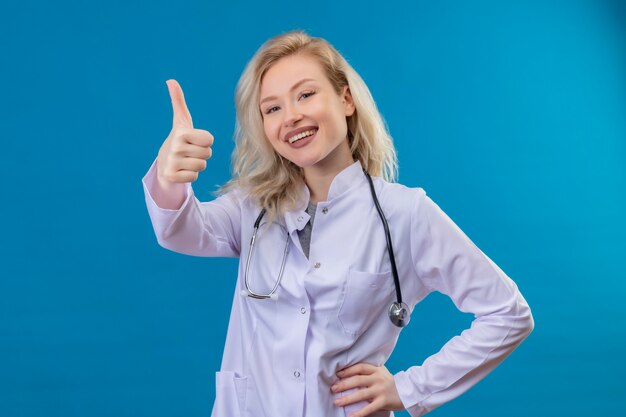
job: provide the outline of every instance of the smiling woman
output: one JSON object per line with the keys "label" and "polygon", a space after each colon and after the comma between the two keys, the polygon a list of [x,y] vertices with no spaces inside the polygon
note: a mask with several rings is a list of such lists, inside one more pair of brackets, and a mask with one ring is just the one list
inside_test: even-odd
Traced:
{"label": "smiling woman", "polygon": [[[327,41],[296,30],[271,39],[261,46],[242,74],[236,92],[237,120],[233,158],[235,175],[213,202],[199,202],[191,186],[210,157],[213,138],[208,131],[194,128],[179,84],[168,81],[174,112],[173,128],[143,180],[146,202],[158,242],[165,248],[190,255],[240,257],[234,302],[221,367],[217,375],[213,417],[262,416],[392,416],[394,410],[405,410],[418,417],[459,396],[488,374],[527,337],[534,325],[530,309],[514,282],[476,246],[426,194],[422,188],[409,188],[393,182],[397,160],[393,144],[369,90],[357,73]],[[384,367],[415,305],[435,290],[449,296],[460,310],[476,316],[471,327],[449,341],[422,364],[393,375]]]}
{"label": "smiling woman", "polygon": [[[303,167],[311,165],[311,161],[326,163],[345,154],[332,155],[328,161],[322,161],[320,152],[334,140],[340,141],[339,150],[349,147],[350,161],[359,160],[370,174],[383,177],[387,181],[394,181],[397,166],[395,148],[367,86],[342,55],[323,38],[310,38],[305,32],[296,31],[268,40],[249,62],[238,83],[235,99],[237,112],[237,124],[235,134],[236,147],[233,157],[235,174],[233,179],[222,188],[223,193],[238,188],[245,188],[266,208],[271,219],[283,211],[295,208],[300,202],[306,171]],[[286,134],[318,129],[311,139],[292,147],[287,146]],[[325,185],[319,190],[313,190],[315,200],[324,198],[323,189],[327,189],[334,174],[330,173],[323,178]],[[322,172],[314,168],[308,173],[317,176]],[[313,142],[324,142],[325,146],[313,146]],[[304,149],[308,151],[295,153],[293,149]],[[300,158],[293,161],[288,155]],[[339,166],[333,166],[335,175]],[[317,192],[322,192],[318,199]],[[307,181],[309,189],[312,184]]]}
{"label": "smiling woman", "polygon": [[[306,183],[311,184],[319,183],[313,177],[322,178],[326,176],[331,178],[354,162],[348,140],[346,118],[354,114],[355,108],[348,86],[344,86],[338,95],[316,58],[302,53],[285,57],[269,68],[262,78],[260,86],[261,102],[264,130],[266,136],[276,152],[303,170]],[[325,200],[328,187],[322,185],[311,190],[310,200],[315,203]]]}

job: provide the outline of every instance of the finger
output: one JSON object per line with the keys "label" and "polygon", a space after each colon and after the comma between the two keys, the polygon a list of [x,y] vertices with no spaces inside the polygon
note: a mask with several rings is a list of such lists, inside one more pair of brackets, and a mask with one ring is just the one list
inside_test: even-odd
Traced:
{"label": "finger", "polygon": [[201,159],[205,160],[209,159],[212,155],[212,148],[194,145],[192,144],[184,143],[176,146],[177,147],[172,147],[172,153],[182,157],[189,157]]}
{"label": "finger", "polygon": [[193,145],[189,145],[188,144],[189,148],[187,152],[187,156],[204,160],[208,160],[212,155],[212,148],[210,147],[205,147]]}
{"label": "finger", "polygon": [[342,392],[352,388],[361,387],[369,387],[371,384],[371,377],[362,375],[357,375],[347,378],[343,379],[340,381],[334,384],[331,388],[333,392]]}
{"label": "finger", "polygon": [[206,160],[194,158],[183,158],[180,162],[178,166],[180,170],[186,170],[198,172],[206,170],[206,164],[207,164]]}
{"label": "finger", "polygon": [[209,132],[205,130],[198,129],[194,129],[189,131],[184,131],[181,135],[186,142],[197,145],[207,147],[213,145],[214,139],[213,135]]}
{"label": "finger", "polygon": [[182,89],[176,80],[171,79],[166,81],[171,99],[173,110],[173,126],[193,128],[192,118],[186,104]]}
{"label": "finger", "polygon": [[180,170],[176,172],[171,176],[171,181],[179,183],[195,182],[197,180],[198,176],[199,175],[197,171],[184,170]]}
{"label": "finger", "polygon": [[349,415],[349,417],[364,417],[369,415],[377,411],[382,410],[383,404],[382,400],[376,399],[376,400],[368,404],[367,406],[360,410],[356,412]]}
{"label": "finger", "polygon": [[339,398],[335,400],[335,404],[339,406],[344,406],[360,402],[361,401],[367,401],[375,396],[369,388],[365,388],[356,391],[345,396]]}
{"label": "finger", "polygon": [[344,369],[336,373],[338,377],[343,378],[354,375],[361,374],[371,374],[375,372],[377,367],[373,365],[366,363],[360,363]]}

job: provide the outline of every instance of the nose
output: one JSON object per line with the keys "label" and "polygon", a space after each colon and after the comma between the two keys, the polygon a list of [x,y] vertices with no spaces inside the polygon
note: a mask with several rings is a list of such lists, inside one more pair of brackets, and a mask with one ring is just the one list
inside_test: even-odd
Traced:
{"label": "nose", "polygon": [[284,125],[287,127],[294,125],[297,121],[301,120],[303,116],[296,106],[290,105],[286,105],[285,107],[284,116],[285,114]]}

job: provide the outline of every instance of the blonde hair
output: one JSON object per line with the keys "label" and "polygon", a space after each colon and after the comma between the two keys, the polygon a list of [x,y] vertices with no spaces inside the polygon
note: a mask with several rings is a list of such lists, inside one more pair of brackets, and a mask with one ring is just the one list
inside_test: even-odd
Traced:
{"label": "blonde hair", "polygon": [[322,38],[311,37],[303,31],[298,30],[285,33],[267,40],[256,52],[243,71],[236,88],[235,101],[236,107],[235,148],[232,155],[233,178],[220,189],[218,193],[224,193],[232,189],[240,188],[247,192],[259,205],[267,210],[270,220],[290,209],[295,208],[300,201],[304,178],[302,168],[276,153],[265,135],[259,101],[260,83],[267,70],[280,59],[295,54],[302,53],[317,59],[338,94],[347,84],[354,102],[355,112],[347,118],[348,138],[353,158],[360,161],[363,168],[372,176],[381,176],[388,181],[394,181],[397,173],[397,158],[391,137],[366,84],[351,66],[332,45]]}

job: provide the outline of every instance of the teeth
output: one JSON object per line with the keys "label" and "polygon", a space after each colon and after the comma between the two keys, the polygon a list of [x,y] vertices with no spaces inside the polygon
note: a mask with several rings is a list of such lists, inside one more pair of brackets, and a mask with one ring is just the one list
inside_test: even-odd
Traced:
{"label": "teeth", "polygon": [[303,138],[306,137],[313,135],[316,131],[317,130],[308,130],[295,135],[288,139],[289,143],[294,143],[294,142]]}

